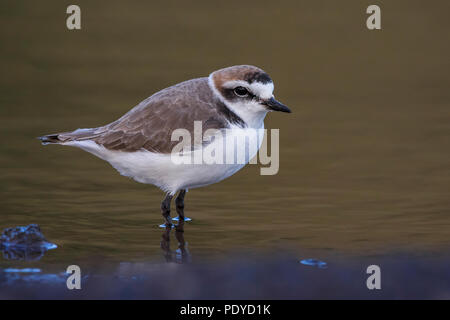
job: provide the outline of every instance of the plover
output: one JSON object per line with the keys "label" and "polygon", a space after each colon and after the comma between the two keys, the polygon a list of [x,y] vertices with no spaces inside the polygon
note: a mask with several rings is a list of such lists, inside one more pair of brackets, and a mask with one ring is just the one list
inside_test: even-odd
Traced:
{"label": "plover", "polygon": [[[172,135],[176,129],[183,129],[191,133],[195,130],[195,123],[201,122],[202,133],[214,131],[227,132],[221,139],[229,141],[235,136],[246,135],[251,129],[264,129],[264,118],[269,111],[291,112],[289,108],[276,100],[273,95],[274,85],[268,74],[261,69],[251,65],[240,65],[217,70],[206,77],[188,80],[159,91],[143,101],[117,120],[104,126],[46,135],[39,138],[43,144],[57,144],[78,147],[107,161],[124,176],[130,177],[139,182],[155,185],[167,193],[161,205],[162,214],[167,224],[171,225],[170,208],[171,200],[178,191],[175,201],[178,217],[184,220],[184,197],[188,189],[216,183],[236,173],[254,156],[261,145],[262,137],[259,132],[256,141],[248,141],[243,145],[238,145],[237,148],[247,148],[249,143],[256,143],[257,147],[245,157],[244,163],[210,163],[178,164],[171,160],[172,151],[179,141],[174,141]],[[201,140],[192,142],[191,152],[199,152],[210,145]],[[217,138],[212,143],[220,143]]]}

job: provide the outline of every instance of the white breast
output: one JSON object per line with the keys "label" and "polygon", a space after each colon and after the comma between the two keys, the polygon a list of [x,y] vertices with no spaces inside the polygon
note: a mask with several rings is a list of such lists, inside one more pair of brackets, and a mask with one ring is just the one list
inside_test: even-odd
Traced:
{"label": "white breast", "polygon": [[66,145],[76,146],[97,156],[107,161],[124,176],[130,177],[139,182],[154,185],[169,193],[174,194],[179,190],[200,187],[218,182],[234,174],[242,168],[254,157],[261,146],[264,134],[264,126],[263,121],[258,129],[233,127],[224,134],[221,139],[214,140],[211,144],[184,156],[198,159],[200,152],[204,158],[204,152],[223,146],[223,162],[209,164],[204,162],[187,164],[178,164],[173,161],[170,154],[163,154],[155,153],[145,150],[134,152],[128,152],[109,150],[91,141],[78,141],[66,143]]}

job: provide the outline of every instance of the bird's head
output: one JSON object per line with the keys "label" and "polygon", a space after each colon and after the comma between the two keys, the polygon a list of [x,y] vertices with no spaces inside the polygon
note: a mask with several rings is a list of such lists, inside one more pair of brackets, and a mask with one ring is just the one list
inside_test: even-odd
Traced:
{"label": "bird's head", "polygon": [[269,75],[261,69],[254,66],[246,65],[239,65],[218,70],[210,74],[209,79],[209,85],[219,99],[230,109],[240,117],[248,124],[255,125],[263,120],[268,111],[277,111],[290,113],[291,111],[288,107],[276,100],[273,94],[274,86],[273,82]]}

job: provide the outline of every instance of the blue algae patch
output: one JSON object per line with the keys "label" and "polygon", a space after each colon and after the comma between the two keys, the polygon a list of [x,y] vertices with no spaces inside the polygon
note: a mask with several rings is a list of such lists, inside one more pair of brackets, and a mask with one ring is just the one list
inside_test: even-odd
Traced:
{"label": "blue algae patch", "polygon": [[3,272],[12,273],[40,273],[41,271],[41,269],[35,268],[25,268],[21,269],[11,268],[6,268],[8,269],[4,269]]}
{"label": "blue algae patch", "polygon": [[304,265],[313,266],[320,268],[327,268],[327,263],[316,259],[313,259],[309,258],[311,259],[306,259],[300,260],[300,263]]}
{"label": "blue algae patch", "polygon": [[41,273],[41,269],[28,269],[31,270],[39,270],[39,272],[35,271],[29,272],[25,272],[26,269],[10,269],[15,271],[6,271],[9,269],[4,269],[4,276],[0,282],[0,286],[5,285],[14,287],[14,286],[22,284],[26,284],[30,285],[37,284],[60,285],[66,282],[67,276],[65,273],[56,274],[48,273],[50,274]]}
{"label": "blue algae patch", "polygon": [[57,245],[46,240],[38,225],[34,224],[31,224],[27,226],[19,226],[5,229],[0,237],[0,251],[2,251],[4,258],[8,260],[39,260],[44,255],[46,251],[57,248]]}

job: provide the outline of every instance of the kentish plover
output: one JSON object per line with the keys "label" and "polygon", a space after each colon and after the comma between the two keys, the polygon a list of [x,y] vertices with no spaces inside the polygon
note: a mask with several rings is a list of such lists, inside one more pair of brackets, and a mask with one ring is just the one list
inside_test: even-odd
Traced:
{"label": "kentish plover", "polygon": [[[156,185],[167,193],[161,205],[162,214],[167,224],[171,224],[170,211],[170,204],[174,195],[179,192],[175,201],[176,209],[180,219],[184,219],[184,197],[188,189],[207,185],[218,182],[232,175],[242,168],[256,154],[262,142],[263,130],[257,130],[257,137],[252,141],[246,138],[246,142],[229,149],[230,142],[237,136],[248,136],[248,130],[264,129],[264,118],[269,111],[291,112],[289,108],[276,100],[273,95],[274,85],[269,75],[259,68],[247,65],[241,65],[226,68],[213,72],[207,77],[189,80],[161,90],[143,101],[119,119],[104,126],[48,135],[38,138],[45,144],[58,144],[78,147],[107,161],[124,176],[128,176],[139,182]],[[190,151],[196,153],[213,144],[228,145],[223,151],[245,148],[252,151],[247,154],[244,161],[232,163],[174,163],[171,157],[173,149],[180,142],[173,139],[172,133],[177,129],[183,129],[192,134],[200,121],[202,134],[216,130],[224,133],[220,139],[212,139],[208,144],[202,139],[193,142]],[[256,144],[256,148],[248,148],[248,144]]]}

